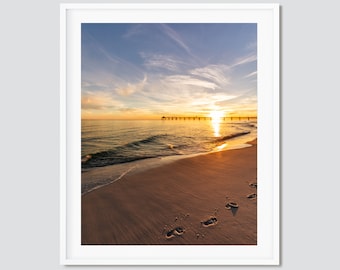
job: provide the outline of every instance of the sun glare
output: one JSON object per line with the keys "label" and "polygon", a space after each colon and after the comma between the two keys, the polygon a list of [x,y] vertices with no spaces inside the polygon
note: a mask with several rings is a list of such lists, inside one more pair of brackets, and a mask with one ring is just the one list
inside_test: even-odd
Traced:
{"label": "sun glare", "polygon": [[221,118],[222,116],[223,118],[223,112],[221,111],[213,110],[215,111],[211,111],[209,115],[212,119],[213,121],[217,121],[220,122]]}
{"label": "sun glare", "polygon": [[220,137],[220,126],[221,118],[223,117],[224,113],[221,111],[214,110],[210,112],[209,116],[211,117],[213,130],[214,130],[214,136],[216,137]]}

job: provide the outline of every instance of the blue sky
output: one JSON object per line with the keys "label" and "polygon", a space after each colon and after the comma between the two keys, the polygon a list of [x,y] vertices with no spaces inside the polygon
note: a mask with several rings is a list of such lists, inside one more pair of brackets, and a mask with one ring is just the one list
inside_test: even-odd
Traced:
{"label": "blue sky", "polygon": [[256,24],[161,24],[82,24],[82,63],[81,67],[82,75],[82,118],[96,118],[125,119],[154,118],[158,119],[163,116],[178,115],[204,115],[208,116],[211,111],[218,111],[227,116],[235,114],[256,115],[257,101],[257,29]]}

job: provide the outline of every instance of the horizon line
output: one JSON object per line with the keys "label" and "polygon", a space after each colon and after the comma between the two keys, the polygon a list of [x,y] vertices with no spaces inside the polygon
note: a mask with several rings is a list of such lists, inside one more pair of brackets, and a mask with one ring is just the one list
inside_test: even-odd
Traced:
{"label": "horizon line", "polygon": [[[210,120],[213,118],[209,116],[160,116],[162,117],[154,118],[81,118],[81,120],[122,120],[120,121],[129,120],[195,120],[199,119],[206,120]],[[236,118],[243,118],[241,119],[248,118],[259,118],[256,116],[248,116],[236,115],[234,116],[229,116],[219,117],[219,119],[224,119],[226,120]]]}

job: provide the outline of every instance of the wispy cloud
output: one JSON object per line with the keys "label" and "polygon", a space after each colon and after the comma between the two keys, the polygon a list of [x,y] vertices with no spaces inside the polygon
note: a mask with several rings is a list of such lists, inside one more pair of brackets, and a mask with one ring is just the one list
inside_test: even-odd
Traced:
{"label": "wispy cloud", "polygon": [[231,66],[232,67],[234,67],[242,65],[256,61],[257,61],[257,55],[255,54],[250,54],[252,55],[248,55],[237,59],[236,60]]}
{"label": "wispy cloud", "polygon": [[147,82],[147,76],[145,75],[143,80],[135,84],[127,83],[127,85],[120,87],[119,87],[115,89],[116,93],[121,96],[129,96],[133,94],[142,90],[144,90],[143,89]]}
{"label": "wispy cloud", "polygon": [[252,109],[256,109],[257,103],[257,98],[256,91],[253,90],[255,89],[244,89],[238,91],[238,95],[231,99],[222,100],[217,102],[216,105],[223,107],[227,107],[234,106],[240,108],[243,106],[246,108],[250,107]]}
{"label": "wispy cloud", "polygon": [[116,80],[120,80],[125,77],[133,75],[142,76],[143,70],[139,66],[124,58],[120,56],[118,56],[116,50],[109,50],[109,46],[104,47],[103,45],[90,34],[86,32],[86,36],[91,42],[89,47],[83,48],[83,52],[84,56],[90,52],[94,55],[97,55],[97,57],[90,57],[86,56],[82,57],[82,64],[84,68],[82,76],[84,78],[89,76],[89,74],[94,75],[99,78],[100,75],[107,74],[104,76],[108,77],[109,73]]}
{"label": "wispy cloud", "polygon": [[196,106],[201,106],[210,107],[214,106],[218,103],[219,103],[234,99],[237,96],[233,95],[229,95],[222,93],[213,94],[207,93],[201,93],[200,97],[194,97],[191,101],[191,105]]}
{"label": "wispy cloud", "polygon": [[141,24],[135,24],[137,25],[132,25],[132,27],[130,27],[128,31],[123,35],[123,38],[129,38],[143,33],[143,25]]}
{"label": "wispy cloud", "polygon": [[108,89],[108,86],[106,84],[102,83],[87,81],[85,80],[81,82],[81,88],[83,93],[85,93],[89,91],[102,91]]}
{"label": "wispy cloud", "polygon": [[185,64],[184,62],[174,57],[169,55],[158,54],[154,54],[142,52],[141,51],[140,55],[144,60],[144,64],[147,68],[152,69],[165,69],[171,71],[176,71],[178,72],[181,68],[181,66]]}
{"label": "wispy cloud", "polygon": [[190,74],[194,75],[201,78],[202,79],[207,80],[212,82],[216,85],[223,87],[229,84],[229,79],[227,75],[226,75],[228,71],[230,71],[229,67],[225,65],[211,65],[201,68],[197,68],[190,71],[189,70]]}
{"label": "wispy cloud", "polygon": [[110,93],[106,92],[100,92],[96,91],[94,92],[88,92],[84,94],[82,94],[81,103],[82,110],[110,110],[122,107],[122,103],[121,103],[113,98],[113,97]]}
{"label": "wispy cloud", "polygon": [[181,87],[181,85],[190,85],[198,87],[206,88],[211,89],[216,89],[217,87],[217,85],[215,83],[200,79],[187,75],[176,75],[172,76],[168,76],[165,81],[180,89]]}
{"label": "wispy cloud", "polygon": [[191,55],[191,51],[190,49],[185,43],[180,35],[173,29],[169,26],[165,24],[160,24],[161,28],[163,29],[165,34],[169,36],[169,37],[189,54]]}
{"label": "wispy cloud", "polygon": [[91,41],[91,45],[93,49],[101,54],[106,60],[111,61],[114,63],[118,63],[117,59],[116,59],[100,44],[90,33],[86,32],[82,34],[85,35],[87,39],[88,39]]}
{"label": "wispy cloud", "polygon": [[257,75],[257,71],[253,71],[255,72],[252,72],[244,76],[244,78],[249,78],[258,76]]}
{"label": "wispy cloud", "polygon": [[117,64],[119,63],[119,60],[113,56],[101,46],[97,44],[97,48],[107,60]]}

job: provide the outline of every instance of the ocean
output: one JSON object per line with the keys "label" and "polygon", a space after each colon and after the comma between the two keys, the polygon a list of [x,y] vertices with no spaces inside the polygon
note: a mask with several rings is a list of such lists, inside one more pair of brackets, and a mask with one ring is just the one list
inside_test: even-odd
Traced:
{"label": "ocean", "polygon": [[199,120],[82,120],[81,135],[81,157],[82,179],[82,194],[122,178],[126,173],[132,173],[163,164],[172,160],[200,154],[248,146],[244,143],[257,138],[257,120]]}

